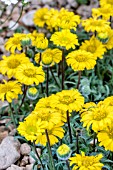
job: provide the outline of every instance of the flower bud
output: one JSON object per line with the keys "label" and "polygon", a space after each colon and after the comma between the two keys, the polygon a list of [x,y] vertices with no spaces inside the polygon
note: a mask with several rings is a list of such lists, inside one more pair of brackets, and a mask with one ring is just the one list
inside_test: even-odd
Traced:
{"label": "flower bud", "polygon": [[65,144],[63,144],[60,146],[59,147],[57,150],[57,155],[60,160],[68,160],[71,155],[72,151],[71,151],[70,147]]}
{"label": "flower bud", "polygon": [[38,93],[39,94],[37,89],[34,87],[30,87],[27,91],[27,96],[30,100],[34,100],[38,97]]}

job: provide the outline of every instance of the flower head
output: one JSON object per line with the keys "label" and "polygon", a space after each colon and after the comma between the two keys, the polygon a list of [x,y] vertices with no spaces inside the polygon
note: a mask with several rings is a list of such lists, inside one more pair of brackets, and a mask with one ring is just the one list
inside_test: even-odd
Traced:
{"label": "flower head", "polygon": [[[47,67],[49,66],[53,66],[55,63],[59,63],[61,61],[62,57],[62,51],[56,48],[54,49],[46,49],[43,53],[42,51],[41,59],[41,63],[40,64]],[[40,54],[39,53],[35,55],[35,59],[36,63],[39,63],[40,59]]]}
{"label": "flower head", "polygon": [[63,30],[60,32],[56,32],[52,35],[50,40],[53,41],[54,44],[63,48],[66,48],[68,50],[71,48],[75,49],[75,45],[79,45],[78,40],[76,34],[71,33],[70,30],[66,29],[64,30]]}
{"label": "flower head", "polygon": [[25,57],[27,56],[23,53],[19,54],[12,54],[9,56],[8,57],[4,56],[2,58],[4,59],[0,61],[0,71],[3,75],[6,74],[7,74],[8,78],[10,78],[14,76],[15,76],[17,70],[20,65],[23,64],[30,63],[30,61],[28,57]]}
{"label": "flower head", "polygon": [[91,124],[92,125],[92,129],[96,132],[97,132],[102,129],[106,126],[107,122],[111,122],[113,119],[113,107],[106,105],[102,102],[99,102],[95,108],[95,106],[93,107],[88,108],[88,111],[84,110],[86,111],[82,113],[81,116],[81,122],[83,122],[83,126],[86,127],[87,127],[88,130]]}
{"label": "flower head", "polygon": [[84,50],[79,49],[81,50],[77,50],[72,52],[67,55],[66,60],[66,61],[68,65],[72,65],[71,66],[74,71],[78,71],[82,70],[81,71],[85,69],[86,68],[88,70],[93,69],[96,64],[96,60],[91,52],[88,52]]}
{"label": "flower head", "polygon": [[84,97],[77,91],[79,90],[73,89],[69,90],[64,90],[60,92],[59,91],[56,95],[52,95],[51,97],[52,101],[51,100],[52,107],[62,109],[60,110],[72,112],[73,111],[79,111],[84,103]]}
{"label": "flower head", "polygon": [[110,25],[109,27],[110,22],[106,22],[108,21],[102,19],[98,19],[94,17],[95,18],[90,18],[82,21],[82,25],[83,25],[85,30],[88,32],[90,31],[95,32],[95,31],[99,32],[104,31],[104,32],[110,29]]}
{"label": "flower head", "polygon": [[[48,40],[43,33],[35,33],[34,31],[33,35],[35,38],[33,42],[32,43],[33,46],[37,46],[35,47],[39,50],[43,50],[47,48],[48,46]],[[35,37],[35,35],[36,35],[36,36]]]}
{"label": "flower head", "polygon": [[107,123],[106,127],[103,128],[103,130],[99,131],[97,135],[98,141],[101,143],[98,145],[103,146],[104,146],[106,151],[107,150],[113,151],[113,121]]}
{"label": "flower head", "polygon": [[34,87],[30,87],[27,91],[27,96],[30,100],[34,100],[38,97],[38,93],[39,94],[37,89]]}
{"label": "flower head", "polygon": [[[52,125],[48,125],[47,130],[50,142],[50,144],[51,146],[59,142],[58,138],[62,139],[64,136],[64,131],[62,127],[62,124],[58,124],[51,126]],[[40,143],[41,145],[46,146],[47,140],[45,131],[43,134],[37,137],[36,143]]]}
{"label": "flower head", "polygon": [[48,10],[48,8],[42,8],[38,9],[34,14],[34,16],[33,20],[35,25],[39,27],[44,27],[44,26],[46,22],[45,15],[47,14]]}
{"label": "flower head", "polygon": [[59,13],[59,16],[57,20],[58,23],[57,24],[60,28],[67,29],[72,29],[76,30],[77,25],[80,23],[80,16],[76,15],[72,12],[71,12],[66,9],[62,8]]}
{"label": "flower head", "polygon": [[4,79],[4,84],[0,84],[0,98],[3,102],[5,99],[10,103],[11,103],[13,99],[17,99],[18,98],[18,94],[22,94],[21,85],[21,84],[17,82],[19,81],[8,81],[7,83]]}
{"label": "flower head", "polygon": [[72,152],[70,148],[70,147],[65,144],[62,144],[62,145],[58,147],[57,151],[57,155],[60,160],[68,160],[68,159],[70,156]]}
{"label": "flower head", "polygon": [[44,81],[45,77],[44,77],[45,75],[43,71],[41,66],[39,67],[34,66],[32,63],[26,63],[28,64],[23,64],[19,66],[16,72],[16,76],[15,74],[16,79],[20,80],[18,81],[26,85],[31,85],[35,83],[37,85],[42,82]]}
{"label": "flower head", "polygon": [[84,50],[93,54],[94,58],[97,59],[97,57],[102,58],[103,58],[103,56],[106,50],[104,44],[103,46],[102,42],[99,41],[96,37],[92,36],[90,40],[85,40],[85,43],[84,41],[80,47],[81,50]]}
{"label": "flower head", "polygon": [[23,122],[20,122],[18,128],[17,127],[18,132],[28,140],[33,142],[34,141],[36,140],[38,136],[42,134],[45,130],[47,126],[46,122],[42,121],[39,119],[37,120],[31,117],[30,121],[29,119],[28,119]]}
{"label": "flower head", "polygon": [[73,165],[74,163],[74,166],[72,170],[79,170],[77,169],[84,170],[89,170],[96,169],[101,170],[104,165],[99,161],[102,159],[103,155],[101,154],[99,154],[95,156],[85,156],[85,153],[83,152],[80,153],[82,154],[77,154],[73,157],[70,158],[70,165]]}
{"label": "flower head", "polygon": [[110,4],[106,4],[106,5],[99,8],[93,8],[92,11],[92,16],[94,17],[98,17],[102,16],[102,19],[107,20],[109,20],[111,15],[112,17],[113,15],[113,13],[112,8]]}

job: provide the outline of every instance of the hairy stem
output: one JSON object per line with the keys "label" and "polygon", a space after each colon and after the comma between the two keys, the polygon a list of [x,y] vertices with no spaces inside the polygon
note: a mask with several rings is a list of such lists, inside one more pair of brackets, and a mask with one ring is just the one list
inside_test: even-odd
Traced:
{"label": "hairy stem", "polygon": [[65,78],[64,69],[64,64],[65,58],[64,53],[64,49],[62,49],[62,91],[64,88],[64,82]]}
{"label": "hairy stem", "polygon": [[42,161],[37,151],[36,146],[34,141],[33,140],[33,144],[35,152],[39,160],[43,170],[44,170],[44,164],[43,166]]}
{"label": "hairy stem", "polygon": [[50,145],[50,141],[49,136],[47,130],[45,130],[46,137],[47,141],[47,149],[49,154],[50,164],[50,170],[55,170],[55,166],[53,158],[51,149]]}
{"label": "hairy stem", "polygon": [[66,160],[66,163],[68,170],[71,170],[69,164],[68,160]]}
{"label": "hairy stem", "polygon": [[13,109],[11,105],[11,103],[9,103],[9,105],[11,112],[10,114],[12,122],[13,122],[15,129],[16,127],[16,123],[13,111]]}
{"label": "hairy stem", "polygon": [[69,111],[67,111],[67,120],[69,133],[70,141],[71,144],[72,142],[72,135],[70,123]]}
{"label": "hairy stem", "polygon": [[46,76],[46,94],[48,98],[49,95],[49,88],[48,90],[49,82],[49,68],[47,66],[46,71],[47,69]]}
{"label": "hairy stem", "polygon": [[81,74],[83,72],[79,71],[78,72],[78,78],[77,89],[79,89],[80,82]]}

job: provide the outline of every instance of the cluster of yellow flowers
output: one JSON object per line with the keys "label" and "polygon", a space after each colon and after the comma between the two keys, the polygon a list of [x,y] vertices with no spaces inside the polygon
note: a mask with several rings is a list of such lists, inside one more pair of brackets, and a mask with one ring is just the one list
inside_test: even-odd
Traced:
{"label": "cluster of yellow flowers", "polygon": [[64,90],[56,94],[52,94],[51,96],[43,98],[40,99],[36,105],[35,109],[31,113],[28,117],[26,117],[24,122],[20,122],[20,124],[18,128],[19,133],[24,136],[27,140],[33,141],[34,140],[35,142],[45,146],[47,142],[45,130],[47,130],[49,137],[51,146],[52,145],[53,145],[59,141],[58,138],[62,139],[64,136],[64,131],[62,127],[67,120],[66,119],[66,111],[69,111],[70,113],[73,111],[77,111],[81,110],[82,106],[84,103],[84,98],[76,89],[73,89],[69,90]]}
{"label": "cluster of yellow flowers", "polygon": [[104,99],[104,101],[101,101],[97,104],[96,104],[92,102],[84,104],[83,109],[79,112],[81,112],[81,122],[83,122],[83,127],[87,127],[87,131],[91,127],[93,131],[97,133],[98,142],[99,140],[100,144],[98,145],[102,146],[103,145],[107,151],[108,150],[113,151],[113,96],[110,97],[106,97],[108,98]]}

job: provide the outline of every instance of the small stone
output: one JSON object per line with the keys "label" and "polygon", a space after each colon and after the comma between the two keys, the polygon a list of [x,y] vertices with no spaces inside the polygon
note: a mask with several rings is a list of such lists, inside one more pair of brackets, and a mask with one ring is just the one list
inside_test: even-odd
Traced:
{"label": "small stone", "polygon": [[58,0],[59,5],[62,6],[66,5],[66,1],[62,0]]}
{"label": "small stone", "polygon": [[23,143],[20,148],[20,153],[23,155],[29,155],[29,154],[31,150],[30,146],[26,143]]}
{"label": "small stone", "polygon": [[17,130],[15,129],[11,130],[12,131],[8,134],[11,136],[14,136],[16,134]]}
{"label": "small stone", "polygon": [[18,28],[19,24],[12,20],[8,22],[10,23],[9,24],[8,28],[11,30],[16,30]]}
{"label": "small stone", "polygon": [[15,138],[11,136],[7,136],[9,137],[4,138],[1,144],[0,145],[0,170],[1,170],[5,169],[9,167],[17,161],[20,157],[19,148],[20,150],[20,143],[19,141],[14,139]]}
{"label": "small stone", "polygon": [[[35,162],[34,158],[31,156],[29,156],[29,162],[32,164],[36,163]],[[41,150],[42,149],[38,148],[36,149],[40,157],[41,153]],[[36,154],[35,155],[37,158]]]}
{"label": "small stone", "polygon": [[30,26],[34,26],[33,18],[34,14],[34,13],[37,11],[34,10],[30,11],[27,13],[22,17],[22,21],[25,25]]}
{"label": "small stone", "polygon": [[71,7],[77,8],[78,7],[78,3],[74,0],[67,0],[67,1]]}
{"label": "small stone", "polygon": [[33,168],[33,164],[29,164],[31,165],[26,165],[25,170],[32,170]]}
{"label": "small stone", "polygon": [[24,166],[27,165],[29,160],[28,159],[29,157],[28,156],[24,156],[22,160],[21,161],[20,166]]}
{"label": "small stone", "polygon": [[5,132],[0,132],[0,144],[4,138],[8,136],[8,131],[3,131]]}
{"label": "small stone", "polygon": [[10,167],[5,170],[25,170],[25,168],[24,167],[20,167],[16,165],[12,164],[11,167]]}

